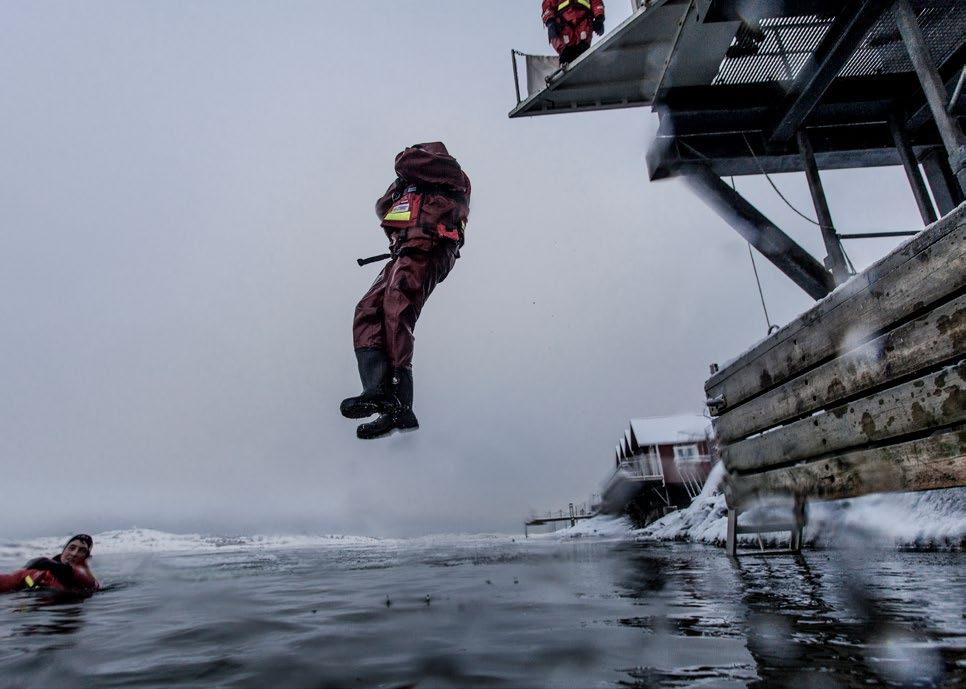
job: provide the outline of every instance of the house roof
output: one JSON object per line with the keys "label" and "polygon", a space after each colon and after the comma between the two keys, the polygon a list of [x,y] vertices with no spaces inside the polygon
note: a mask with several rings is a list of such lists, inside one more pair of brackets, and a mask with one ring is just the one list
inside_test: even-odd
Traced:
{"label": "house roof", "polygon": [[687,414],[668,416],[631,419],[630,430],[638,445],[643,446],[659,444],[673,444],[703,440],[711,431],[711,423],[709,419],[700,415]]}

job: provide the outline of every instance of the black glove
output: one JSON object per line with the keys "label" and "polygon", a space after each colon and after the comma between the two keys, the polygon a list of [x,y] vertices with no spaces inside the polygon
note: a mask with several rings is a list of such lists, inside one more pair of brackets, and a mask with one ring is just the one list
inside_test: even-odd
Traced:
{"label": "black glove", "polygon": [[598,16],[593,19],[593,29],[595,33],[599,36],[603,35],[604,31],[604,18],[603,14]]}
{"label": "black glove", "polygon": [[64,585],[68,585],[73,581],[74,575],[74,570],[70,565],[47,558],[38,558],[27,563],[26,568],[38,570],[47,571],[54,575],[54,577]]}
{"label": "black glove", "polygon": [[552,21],[547,24],[548,34],[548,40],[552,41],[560,37],[560,31],[556,21]]}

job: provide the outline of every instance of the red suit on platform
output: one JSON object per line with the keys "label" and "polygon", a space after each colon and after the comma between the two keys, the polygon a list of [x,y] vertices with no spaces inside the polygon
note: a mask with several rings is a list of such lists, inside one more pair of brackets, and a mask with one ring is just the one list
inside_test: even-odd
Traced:
{"label": "red suit on platform", "polygon": [[384,416],[396,414],[396,428],[414,428],[418,425],[412,413],[412,363],[415,325],[425,303],[437,284],[443,281],[453,267],[463,244],[471,191],[470,180],[442,143],[432,142],[409,147],[397,155],[395,162],[396,179],[376,204],[376,212],[390,242],[391,258],[356,307],[353,325],[353,339],[363,385],[363,395],[343,401],[341,412],[347,418],[360,418],[379,412],[381,427],[373,429],[369,423],[359,427],[359,437],[375,437],[393,429],[383,429],[390,420]]}
{"label": "red suit on platform", "polygon": [[543,0],[542,11],[542,21],[548,29],[548,35],[551,45],[559,55],[561,64],[571,62],[588,49],[591,44],[593,32],[602,35],[605,11],[603,0]]}

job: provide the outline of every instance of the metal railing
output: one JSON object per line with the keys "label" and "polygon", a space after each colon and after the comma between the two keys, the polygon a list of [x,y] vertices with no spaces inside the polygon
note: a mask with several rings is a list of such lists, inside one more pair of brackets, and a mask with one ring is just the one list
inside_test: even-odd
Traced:
{"label": "metal railing", "polygon": [[692,500],[700,494],[707,476],[712,459],[709,455],[697,455],[693,457],[683,458],[675,458],[675,466],[685,488],[689,496]]}
{"label": "metal railing", "polygon": [[644,453],[622,461],[618,465],[619,470],[623,471],[631,477],[635,479],[646,480],[656,479],[663,480],[664,476],[663,469],[659,455],[655,453]]}

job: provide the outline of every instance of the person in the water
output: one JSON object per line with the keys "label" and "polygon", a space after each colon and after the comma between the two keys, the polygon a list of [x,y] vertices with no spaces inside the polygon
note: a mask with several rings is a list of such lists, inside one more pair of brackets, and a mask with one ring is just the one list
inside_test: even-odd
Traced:
{"label": "person in the water", "polygon": [[0,592],[40,589],[78,593],[92,592],[99,588],[99,583],[91,572],[88,563],[93,545],[91,536],[84,534],[78,534],[69,539],[60,554],[52,558],[37,558],[27,563],[25,567],[9,574],[0,574]]}

